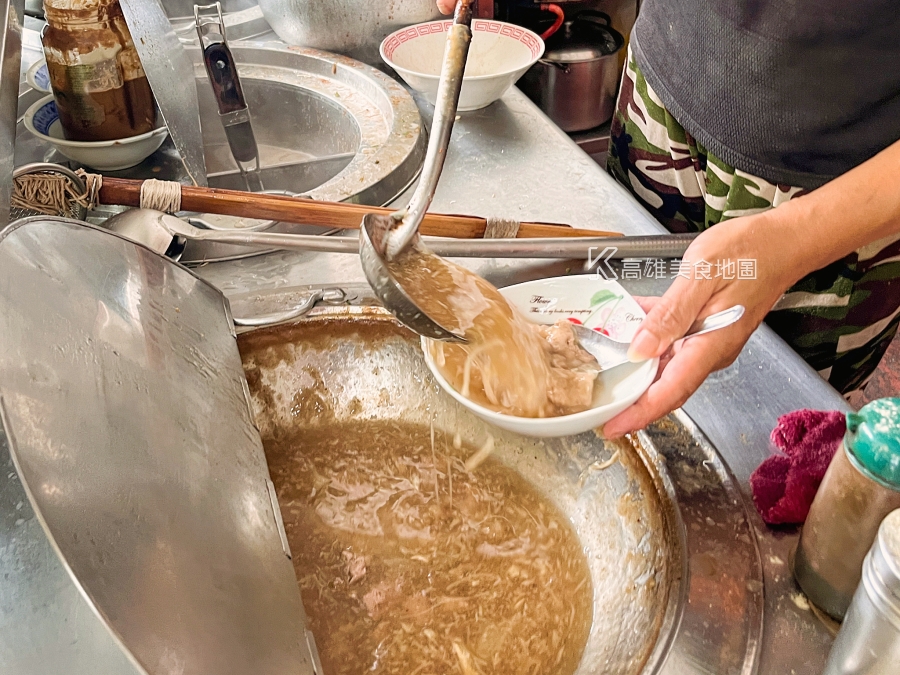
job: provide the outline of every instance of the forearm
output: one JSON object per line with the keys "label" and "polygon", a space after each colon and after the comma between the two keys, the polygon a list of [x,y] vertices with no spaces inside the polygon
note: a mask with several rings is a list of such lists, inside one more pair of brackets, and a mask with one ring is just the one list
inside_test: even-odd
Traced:
{"label": "forearm", "polygon": [[807,195],[793,200],[767,213],[767,227],[782,245],[791,247],[797,254],[796,280],[839,259],[870,243],[894,235],[900,235],[900,140],[871,159]]}

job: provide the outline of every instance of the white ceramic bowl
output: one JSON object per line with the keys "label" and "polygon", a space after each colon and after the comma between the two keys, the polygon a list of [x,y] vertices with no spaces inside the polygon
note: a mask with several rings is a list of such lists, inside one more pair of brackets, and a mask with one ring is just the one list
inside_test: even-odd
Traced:
{"label": "white ceramic bowl", "polygon": [[[458,111],[471,111],[485,107],[502,96],[544,53],[544,43],[536,33],[515,25],[492,20],[472,19],[473,38],[469,51],[458,107]],[[437,92],[447,33],[452,21],[444,20],[414,25],[388,35],[381,44],[380,51],[383,60],[392,68],[414,89],[423,93],[433,105]]]}
{"label": "white ceramic bowl", "polygon": [[43,58],[35,62],[28,70],[26,74],[26,81],[32,88],[40,92],[49,93],[51,90],[49,74],[46,62]]}
{"label": "white ceramic bowl", "polygon": [[67,158],[91,168],[102,171],[112,171],[124,169],[137,165],[160,147],[168,134],[166,126],[160,121],[160,126],[152,131],[124,139],[92,142],[72,141],[65,139],[53,95],[49,95],[34,103],[26,112],[23,122],[28,131],[42,140],[52,145]]}
{"label": "white ceramic bowl", "polygon": [[[589,327],[602,327],[615,340],[630,341],[645,315],[638,304],[618,283],[587,276],[569,276],[528,282],[500,289],[501,293],[531,321],[541,324],[551,324],[562,318],[576,318]],[[452,387],[439,372],[422,339],[422,344],[427,365],[442,388],[478,417],[500,428],[528,436],[545,437],[558,437],[579,434],[599,427],[634,403],[653,381],[658,369],[659,359],[620,366],[599,375],[599,386],[595,386],[595,397],[590,409],[574,414],[548,418],[525,418],[498,413],[471,402]]]}

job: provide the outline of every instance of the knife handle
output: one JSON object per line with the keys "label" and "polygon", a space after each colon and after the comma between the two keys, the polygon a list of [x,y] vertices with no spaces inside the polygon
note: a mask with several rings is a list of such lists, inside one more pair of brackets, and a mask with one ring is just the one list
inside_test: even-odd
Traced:
{"label": "knife handle", "polygon": [[220,115],[224,115],[242,110],[247,108],[234,59],[229,48],[226,43],[216,42],[206,47],[203,54],[205,67],[208,73]]}

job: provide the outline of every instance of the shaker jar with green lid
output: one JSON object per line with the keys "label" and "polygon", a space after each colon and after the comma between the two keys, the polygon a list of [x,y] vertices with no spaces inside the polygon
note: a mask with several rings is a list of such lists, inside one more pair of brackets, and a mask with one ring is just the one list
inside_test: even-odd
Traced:
{"label": "shaker jar with green lid", "polygon": [[858,412],[847,414],[847,433],[831,462],[810,509],[793,562],[794,575],[803,591],[814,604],[836,619],[843,619],[861,577],[863,560],[874,542],[879,526],[888,513],[900,507],[900,398],[887,398],[869,403]]}

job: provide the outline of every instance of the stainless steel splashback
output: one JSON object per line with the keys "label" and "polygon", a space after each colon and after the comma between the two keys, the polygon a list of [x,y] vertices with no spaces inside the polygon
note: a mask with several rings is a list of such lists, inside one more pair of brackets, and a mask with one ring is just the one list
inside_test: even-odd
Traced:
{"label": "stainless steel splashback", "polygon": [[298,589],[280,527],[259,435],[251,418],[243,372],[226,303],[220,292],[178,265],[108,232],[63,219],[35,218],[12,223],[0,236],[0,403],[13,469],[5,453],[0,454],[0,623],[0,672],[11,673],[297,674],[313,673]]}
{"label": "stainless steel splashback", "polygon": [[19,88],[23,24],[24,18],[24,0],[8,0],[0,5],[0,21],[2,21],[2,34],[0,34],[0,228],[6,225],[9,219],[16,132],[16,110]]}

